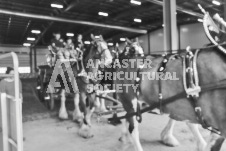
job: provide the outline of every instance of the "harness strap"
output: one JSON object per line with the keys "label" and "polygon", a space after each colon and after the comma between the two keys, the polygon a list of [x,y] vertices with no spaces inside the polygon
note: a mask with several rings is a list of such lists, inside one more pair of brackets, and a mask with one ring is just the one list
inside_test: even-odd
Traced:
{"label": "harness strap", "polygon": [[[163,107],[162,102],[163,98],[162,89],[162,82],[161,77],[158,81],[159,89],[159,97],[158,95],[159,99],[159,104],[160,114],[163,114],[163,109],[162,105]],[[158,72],[160,72],[164,74],[165,74],[166,68],[166,66],[169,60],[170,56],[169,55],[165,55],[163,58],[163,61],[162,61],[158,70]]]}
{"label": "harness strap", "polygon": [[[219,81],[219,82],[206,85],[201,86],[202,92],[213,91],[211,90],[222,89],[226,89],[226,78],[225,80]],[[162,105],[164,105],[174,102],[176,100],[183,98],[185,98],[187,94],[185,93],[187,92],[183,91],[175,95],[168,98],[162,100]],[[153,103],[151,106],[141,109],[141,114],[152,110],[158,107],[159,107],[159,103]],[[123,119],[131,117],[136,115],[136,112],[132,112],[134,113],[130,113],[123,116],[118,117],[117,119]],[[109,121],[114,120],[113,118],[110,118],[108,119]],[[212,128],[208,128],[209,131]]]}
{"label": "harness strap", "polygon": [[[201,91],[201,89],[199,85],[199,81],[197,67],[197,58],[199,50],[196,50],[195,55],[193,55],[192,50],[191,52],[190,47],[187,48],[187,53],[186,58],[183,58],[183,80],[184,88],[186,92],[188,99],[194,108],[197,119],[204,129],[206,129],[212,132],[220,135],[221,133],[216,128],[212,128],[208,123],[203,117],[202,110],[200,106],[198,104],[198,100],[199,94]],[[186,78],[186,76],[188,79],[188,84]],[[189,68],[191,70],[185,70]],[[187,62],[187,67],[186,64],[186,60]]]}

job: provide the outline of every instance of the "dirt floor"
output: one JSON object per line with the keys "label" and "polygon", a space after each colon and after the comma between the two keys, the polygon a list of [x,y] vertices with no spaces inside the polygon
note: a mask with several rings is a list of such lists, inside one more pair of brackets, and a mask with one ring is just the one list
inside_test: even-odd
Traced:
{"label": "dirt floor", "polygon": [[[70,121],[61,121],[57,119],[51,118],[47,119],[29,122],[24,123],[24,136],[26,139],[24,143],[24,151],[133,151],[134,149],[131,143],[124,144],[118,141],[118,139],[120,136],[120,126],[114,126],[110,125],[105,122],[98,123],[93,117],[93,131],[94,137],[90,139],[84,139],[78,136],[77,132],[78,130],[78,125]],[[145,151],[191,151],[195,150],[195,145],[193,137],[185,123],[179,122],[176,124],[174,134],[181,144],[177,147],[169,147],[162,144],[160,140],[160,133],[168,121],[168,117],[164,116],[159,116],[155,115],[145,114],[142,124],[140,126],[140,137],[141,143]],[[203,135],[207,139],[209,132],[201,130]],[[224,144],[222,151],[226,149],[226,145]]]}
{"label": "dirt floor", "polygon": [[[62,121],[57,118],[57,113],[59,109],[59,102],[56,101],[56,106],[54,110],[50,112],[40,101],[37,96],[35,90],[36,85],[34,80],[32,81],[27,80],[23,82],[23,93],[24,97],[23,108],[23,114],[24,144],[24,151],[135,151],[131,143],[124,144],[118,141],[121,134],[121,125],[115,126],[108,124],[105,119],[101,119],[101,122],[98,123],[95,114],[92,120],[92,129],[94,137],[90,139],[86,139],[82,138],[78,135],[78,125],[70,120]],[[160,138],[160,134],[163,129],[168,121],[168,117],[148,114],[143,114],[143,121],[139,127],[140,131],[140,137],[141,143],[145,151],[195,151],[195,146],[194,139],[188,128],[185,123],[181,122],[177,122],[175,127],[174,134],[181,144],[177,147],[168,147],[161,143]],[[66,106],[71,112],[73,108],[73,102],[68,99]],[[206,140],[210,133],[200,128],[202,133]],[[225,143],[221,151],[226,150],[226,143]],[[2,146],[1,141],[2,141],[0,136],[0,151]]]}

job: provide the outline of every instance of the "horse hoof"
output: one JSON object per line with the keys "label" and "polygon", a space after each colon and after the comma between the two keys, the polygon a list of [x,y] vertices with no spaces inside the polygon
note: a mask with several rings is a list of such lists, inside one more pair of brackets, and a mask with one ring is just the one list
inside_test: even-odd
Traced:
{"label": "horse hoof", "polygon": [[180,145],[179,141],[172,135],[166,135],[162,137],[162,140],[163,144],[164,144],[171,147],[175,147]]}
{"label": "horse hoof", "polygon": [[74,117],[73,115],[73,121],[75,121],[77,123],[82,123],[83,121],[83,117],[82,116],[78,116]]}
{"label": "horse hoof", "polygon": [[91,133],[91,129],[90,126],[83,124],[79,130],[78,133],[80,136],[86,139],[88,139],[93,137],[95,136]]}
{"label": "horse hoof", "polygon": [[59,114],[59,119],[64,120],[68,120],[68,114]]}
{"label": "horse hoof", "polygon": [[77,122],[78,123],[82,123],[82,122],[84,118],[80,113],[80,115],[75,113],[73,113],[73,118],[72,116],[73,121]]}
{"label": "horse hoof", "polygon": [[105,108],[101,107],[100,110],[102,112],[107,112],[108,110],[104,107]]}

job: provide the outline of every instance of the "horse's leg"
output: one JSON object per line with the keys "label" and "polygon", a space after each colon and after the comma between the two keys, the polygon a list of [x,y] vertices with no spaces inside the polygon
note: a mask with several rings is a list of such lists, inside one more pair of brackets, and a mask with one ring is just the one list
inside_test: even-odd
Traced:
{"label": "horse's leg", "polygon": [[85,104],[90,102],[86,102],[87,97],[85,93],[80,93],[81,103],[82,109],[84,113],[84,118],[80,128],[79,129],[78,133],[81,137],[85,138],[89,138],[93,137],[93,134],[91,132],[91,121],[90,123],[91,113],[95,110],[93,109],[94,108],[90,109],[89,104]]}
{"label": "horse's leg", "polygon": [[91,126],[91,117],[93,113],[95,110],[94,104],[95,100],[95,94],[92,94],[87,97],[89,103],[86,108],[86,110],[85,119],[89,126]]}
{"label": "horse's leg", "polygon": [[122,122],[122,133],[120,139],[119,137],[119,141],[123,142],[124,143],[129,142],[129,133],[128,129],[129,125],[128,121],[125,119],[123,119]]}
{"label": "horse's leg", "polygon": [[[130,132],[132,137],[133,143],[135,146],[135,150],[138,151],[143,151],[143,149],[140,142],[139,137],[139,130],[138,128],[139,124],[136,118],[136,116],[134,116],[132,117],[133,125],[132,129],[130,129],[131,127],[129,126]],[[138,101],[137,99],[133,99],[132,102],[133,108],[136,113],[137,110],[137,105]],[[130,123],[131,125],[131,122]]]}
{"label": "horse's leg", "polygon": [[[96,97],[95,105],[97,109],[97,111],[106,112],[107,110],[105,104],[105,100],[102,98]],[[106,96],[106,94],[104,94],[101,96]],[[100,95],[98,92],[97,95]]]}
{"label": "horse's leg", "polygon": [[187,122],[186,123],[190,129],[192,133],[193,134],[195,139],[197,143],[197,151],[202,151],[206,148],[207,144],[206,142],[202,136],[199,130],[199,126],[198,124],[194,124]]}
{"label": "horse's leg", "polygon": [[59,118],[64,120],[68,119],[68,115],[65,105],[66,98],[65,94],[65,90],[63,88],[61,91],[61,106],[59,112]]}
{"label": "horse's leg", "polygon": [[81,110],[80,112],[79,101],[79,93],[76,93],[74,96],[74,104],[75,108],[73,114],[73,120],[78,122],[81,123],[83,119],[83,116]]}
{"label": "horse's leg", "polygon": [[[100,109],[102,112],[106,112],[107,110],[105,104],[105,99],[101,98],[100,101],[101,101],[100,104]],[[104,97],[108,94],[104,93],[103,96]]]}
{"label": "horse's leg", "polygon": [[210,137],[207,144],[208,144],[205,149],[202,150],[205,151],[220,151],[222,145],[225,139],[226,138],[224,138],[221,136],[217,134],[213,133],[211,133]]}
{"label": "horse's leg", "polygon": [[175,120],[171,119],[170,118],[166,126],[162,132],[161,135],[161,139],[164,144],[170,146],[174,147],[179,145],[180,144],[176,138],[174,137],[173,133],[173,129],[175,124]]}

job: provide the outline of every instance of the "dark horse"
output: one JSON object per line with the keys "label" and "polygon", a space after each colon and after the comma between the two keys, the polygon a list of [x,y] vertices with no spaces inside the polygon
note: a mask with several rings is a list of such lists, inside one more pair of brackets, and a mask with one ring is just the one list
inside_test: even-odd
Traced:
{"label": "dark horse", "polygon": [[[89,138],[93,136],[91,132],[91,116],[94,111],[95,107],[94,106],[95,97],[95,93],[90,93],[89,90],[89,85],[98,82],[91,78],[87,75],[78,76],[78,72],[76,63],[72,67],[73,73],[76,78],[76,82],[78,87],[79,93],[75,93],[74,101],[75,109],[73,113],[73,120],[75,120],[79,122],[81,126],[79,130],[79,135],[80,135],[85,138]],[[83,62],[86,73],[93,73],[93,74],[97,73],[100,64],[100,60],[104,60],[105,61],[104,58],[106,58],[107,51],[110,51],[107,49],[107,44],[103,39],[97,40],[92,35],[91,37],[93,41],[89,49],[86,49],[83,55]],[[64,88],[61,92],[61,107],[59,113],[59,117],[62,119],[66,119],[69,117],[68,116],[65,105],[66,98],[65,95],[65,90]],[[106,62],[101,62],[104,64]],[[67,72],[64,73],[67,75]],[[92,65],[89,64],[91,63]],[[72,82],[67,82],[70,83]]]}
{"label": "dark horse", "polygon": [[[177,54],[181,57],[174,57],[173,55],[166,65],[165,71],[172,75],[176,75],[176,80],[161,80],[161,85],[160,87],[159,79],[155,78],[150,80],[150,78],[147,74],[143,74],[143,77],[139,84],[138,88],[141,95],[137,95],[137,91],[134,91],[133,87],[122,87],[122,91],[118,93],[119,98],[123,105],[128,115],[132,115],[139,112],[139,100],[151,106],[159,104],[159,92],[161,87],[161,89],[163,99],[175,98],[166,104],[162,104],[161,109],[164,113],[168,113],[172,119],[181,121],[188,120],[192,123],[196,123],[201,124],[196,115],[194,107],[191,102],[187,97],[186,94],[180,97],[173,97],[181,93],[184,93],[183,76],[183,63],[182,58],[186,55],[181,49],[181,53]],[[199,151],[204,150],[219,151],[223,141],[226,136],[226,100],[225,102],[226,94],[226,63],[224,54],[216,47],[201,48],[197,54],[197,68],[199,80],[199,84],[202,88],[198,98],[198,106],[201,106],[203,117],[207,123],[213,127],[219,129],[222,135],[223,136],[216,140],[216,135],[212,138],[206,147],[198,147]],[[137,151],[143,151],[139,140],[138,121],[137,116],[126,117],[126,126],[134,141],[134,144]],[[144,68],[139,72],[148,73],[157,73],[165,57],[160,56],[155,58],[151,57],[151,68]],[[135,60],[134,69],[131,64],[126,68],[119,68],[117,72],[130,73],[137,73],[139,66],[135,63],[139,62]],[[125,84],[137,84],[135,75],[132,80],[122,79],[118,79],[114,82],[122,85]],[[125,78],[125,75],[120,76]],[[207,86],[210,86],[207,90]]]}

